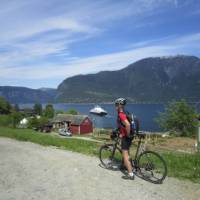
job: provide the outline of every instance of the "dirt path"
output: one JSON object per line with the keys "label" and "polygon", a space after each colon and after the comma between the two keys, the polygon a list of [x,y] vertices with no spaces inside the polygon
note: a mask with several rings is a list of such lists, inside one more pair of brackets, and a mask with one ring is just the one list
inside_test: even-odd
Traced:
{"label": "dirt path", "polygon": [[200,198],[200,185],[178,180],[173,178],[167,178],[165,182],[161,185],[157,185],[149,183],[137,178],[133,181],[128,180],[123,180],[121,172],[111,171],[99,167],[99,161],[97,158],[91,157],[76,153],[57,149],[53,147],[45,147],[35,144],[27,142],[21,142],[5,138],[0,138],[0,200],[67,200],[67,199],[74,200],[119,200],[127,199],[142,200],[162,200],[191,200]]}

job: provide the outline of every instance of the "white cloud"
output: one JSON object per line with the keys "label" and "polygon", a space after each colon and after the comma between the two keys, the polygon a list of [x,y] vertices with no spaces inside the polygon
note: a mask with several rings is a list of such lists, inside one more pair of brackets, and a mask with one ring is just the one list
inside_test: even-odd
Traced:
{"label": "white cloud", "polygon": [[[160,45],[156,44],[143,47],[136,48],[134,49],[121,52],[103,55],[84,58],[73,58],[65,61],[65,63],[59,65],[56,63],[49,63],[34,65],[27,69],[27,66],[19,66],[15,68],[11,67],[1,67],[0,70],[1,72],[0,77],[5,77],[9,78],[12,73],[12,77],[16,79],[22,79],[20,78],[31,80],[38,79],[51,79],[60,78],[60,80],[74,75],[81,74],[95,73],[104,70],[115,70],[123,68],[129,64],[146,57],[164,56],[169,55],[189,53],[182,48],[192,44],[191,43],[191,40],[193,45],[199,44],[200,40],[200,33],[195,34],[187,35],[186,36],[178,37],[171,39],[163,40],[163,41]],[[191,49],[194,46],[190,46]]]}
{"label": "white cloud", "polygon": [[[23,0],[17,0],[10,2],[11,1],[1,3],[0,23],[2,31],[0,33],[0,39],[9,41],[12,39],[27,37],[40,33],[56,29],[65,30],[76,32],[93,33],[106,28],[105,23],[110,23],[114,20],[125,17],[129,16],[133,16],[133,20],[137,21],[138,17],[147,16],[155,12],[152,11],[160,7],[159,11],[164,6],[172,4],[175,0],[160,1],[162,0],[135,0],[113,1],[108,0],[104,1],[83,0],[79,0],[71,2],[67,0],[49,0],[48,3],[45,1],[33,0],[27,1]],[[138,25],[142,25],[139,22]]]}
{"label": "white cloud", "polygon": [[135,61],[146,57],[157,56],[171,55],[172,51],[177,48],[171,46],[150,46],[148,47],[140,48],[123,52],[116,53],[105,55],[83,58],[80,59],[78,58],[68,62],[66,64],[57,66],[54,64],[49,63],[44,65],[39,65],[35,66],[30,70],[28,70],[24,67],[18,67],[14,69],[12,68],[6,68],[0,70],[3,72],[0,76],[8,77],[11,72],[13,72],[14,78],[18,78],[23,77],[23,79],[43,79],[60,78],[61,80],[68,77],[79,74],[84,74],[93,73],[104,70],[113,70],[120,69]]}
{"label": "white cloud", "polygon": [[[199,44],[200,40],[200,33],[191,33],[191,34],[179,36],[175,35],[173,35],[161,38],[154,39],[150,40],[142,41],[135,43],[129,45],[128,48],[133,48],[146,47],[154,45],[155,46],[159,45],[166,46],[175,46],[173,47],[179,49],[182,51],[184,51],[184,49],[192,49],[197,47],[200,48]],[[182,50],[180,49],[182,48]]]}
{"label": "white cloud", "polygon": [[161,44],[162,43],[173,39],[175,36],[166,36],[168,37],[156,38],[158,39],[145,40],[130,44],[127,48],[136,48],[148,46]]}
{"label": "white cloud", "polygon": [[[8,49],[5,54],[0,54],[0,65],[7,66],[20,66],[24,63],[30,63],[34,61],[41,62],[40,64],[45,64],[47,56],[58,55],[65,61],[66,55],[70,55],[70,45],[95,36],[102,33],[107,28],[106,24],[114,20],[132,15],[136,18],[142,15],[146,15],[155,8],[164,4],[161,0],[140,0],[108,1],[103,1],[81,0],[72,2],[64,0],[50,0],[47,2],[36,0],[25,1],[21,0],[17,0],[13,1],[4,1],[0,3],[2,8],[0,14],[0,24],[2,31],[0,33],[0,49]],[[172,2],[168,0],[167,3]]]}
{"label": "white cloud", "polygon": [[184,36],[183,36],[177,39],[177,42],[185,44],[183,43],[189,43],[193,42],[191,43],[195,42],[195,43],[200,41],[200,33],[195,33],[193,34],[188,35]]}
{"label": "white cloud", "polygon": [[99,31],[99,29],[95,27],[94,28],[88,25],[86,25],[75,20],[71,19],[67,19],[60,17],[56,18],[54,18],[48,22],[48,23],[52,30],[53,29],[68,30],[73,32],[77,32],[88,33]]}
{"label": "white cloud", "polygon": [[71,1],[63,0],[50,0],[46,1],[34,0],[27,1],[23,0],[17,0],[13,1],[1,1],[0,22],[1,31],[0,34],[0,75],[1,80],[8,80],[11,78],[21,80],[36,80],[61,78],[61,79],[81,73],[85,74],[97,72],[103,70],[112,70],[119,69],[137,60],[145,57],[154,56],[167,55],[175,53],[187,53],[183,47],[194,48],[198,48],[200,34],[199,33],[177,38],[179,37],[155,39],[139,42],[129,46],[127,51],[96,56],[89,56],[85,58],[73,58],[77,56],[71,53],[71,45],[87,39],[94,38],[98,35],[103,34],[113,26],[115,21],[119,22],[121,19],[125,19],[130,16],[135,29],[148,24],[154,24],[158,22],[141,21],[142,18],[147,18],[157,12],[159,12],[169,6],[178,6],[180,2],[176,0],[128,0],[118,1],[106,0],[102,1],[84,0]]}

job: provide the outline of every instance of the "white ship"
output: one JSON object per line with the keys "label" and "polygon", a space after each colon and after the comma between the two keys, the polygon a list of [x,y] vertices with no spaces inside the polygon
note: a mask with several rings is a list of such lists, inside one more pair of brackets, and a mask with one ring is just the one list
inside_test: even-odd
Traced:
{"label": "white ship", "polygon": [[90,113],[102,116],[107,115],[107,111],[102,108],[98,105],[96,105],[92,110],[91,108]]}

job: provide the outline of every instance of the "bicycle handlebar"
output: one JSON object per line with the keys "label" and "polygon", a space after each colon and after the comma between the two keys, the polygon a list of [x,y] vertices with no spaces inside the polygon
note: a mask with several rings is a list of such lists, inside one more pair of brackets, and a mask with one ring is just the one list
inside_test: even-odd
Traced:
{"label": "bicycle handlebar", "polygon": [[[112,140],[116,140],[120,139],[120,132],[117,130],[116,130],[112,132],[111,137]],[[141,132],[137,133],[132,136],[130,137],[134,139],[136,138],[143,139],[144,139],[146,135],[144,132]]]}

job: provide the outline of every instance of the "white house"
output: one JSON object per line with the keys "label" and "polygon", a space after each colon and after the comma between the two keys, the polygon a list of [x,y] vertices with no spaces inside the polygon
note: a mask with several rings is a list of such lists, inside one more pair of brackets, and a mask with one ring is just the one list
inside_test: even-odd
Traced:
{"label": "white house", "polygon": [[20,121],[19,126],[21,128],[27,128],[28,123],[28,119],[26,118],[24,118]]}

